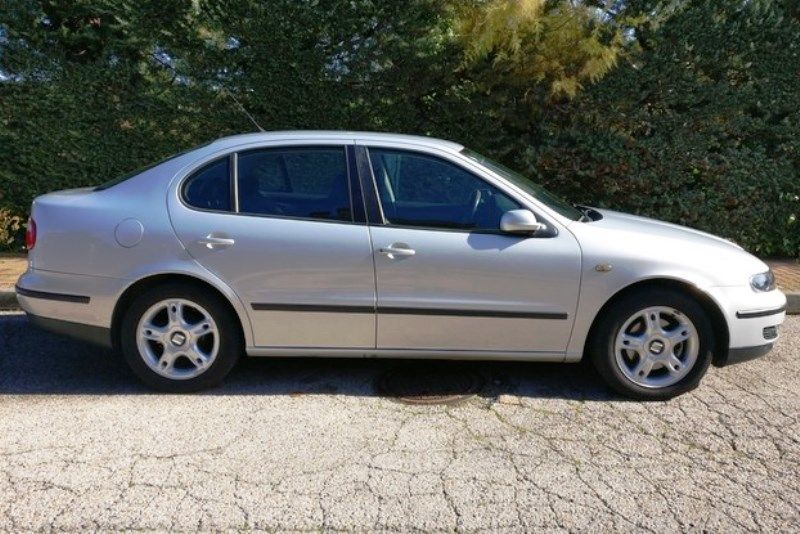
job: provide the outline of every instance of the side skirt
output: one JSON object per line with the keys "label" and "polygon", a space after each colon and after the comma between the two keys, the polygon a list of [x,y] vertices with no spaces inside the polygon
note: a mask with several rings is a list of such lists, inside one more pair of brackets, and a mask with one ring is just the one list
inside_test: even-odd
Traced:
{"label": "side skirt", "polygon": [[341,349],[306,347],[247,347],[247,356],[262,357],[309,357],[332,358],[384,358],[482,360],[510,361],[551,362],[565,362],[565,353],[522,351],[491,351],[469,350],[415,349],[377,349],[367,348]]}

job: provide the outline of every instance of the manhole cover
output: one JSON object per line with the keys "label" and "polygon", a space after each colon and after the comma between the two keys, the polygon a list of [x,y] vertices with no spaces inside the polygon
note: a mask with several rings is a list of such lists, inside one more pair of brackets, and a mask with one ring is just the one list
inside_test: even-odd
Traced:
{"label": "manhole cover", "polygon": [[480,392],[484,384],[484,379],[480,374],[468,368],[442,365],[427,365],[421,363],[387,370],[377,381],[377,387],[380,394],[404,403],[419,405],[444,404],[451,404],[459,402],[471,397]]}

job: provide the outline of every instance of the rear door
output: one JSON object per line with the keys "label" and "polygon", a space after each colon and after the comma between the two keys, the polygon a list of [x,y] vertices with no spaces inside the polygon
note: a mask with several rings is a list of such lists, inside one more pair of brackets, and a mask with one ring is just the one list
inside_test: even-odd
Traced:
{"label": "rear door", "polygon": [[504,234],[499,227],[500,217],[507,211],[524,207],[509,194],[442,153],[373,145],[369,147],[358,167],[367,177],[365,182],[374,182],[381,213],[375,214],[380,220],[370,226],[375,255],[377,290],[377,349],[521,353],[532,352],[551,355],[555,359],[566,350],[577,304],[580,278],[580,250],[573,236],[567,231],[553,232],[537,237]]}
{"label": "rear door", "polygon": [[372,251],[359,191],[352,181],[352,146],[325,140],[325,144],[275,144],[224,155],[205,164],[186,178],[170,202],[170,212],[176,232],[192,257],[231,286],[249,309],[256,346],[271,348],[373,348],[375,344],[375,293]]}

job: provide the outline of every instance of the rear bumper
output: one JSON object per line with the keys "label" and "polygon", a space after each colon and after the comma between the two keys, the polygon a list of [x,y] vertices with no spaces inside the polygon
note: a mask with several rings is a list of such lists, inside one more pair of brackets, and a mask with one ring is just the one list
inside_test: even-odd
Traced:
{"label": "rear bumper", "polygon": [[111,332],[109,328],[94,326],[62,320],[43,317],[28,313],[28,319],[36,326],[48,331],[90,343],[107,348],[112,348]]}
{"label": "rear bumper", "polygon": [[26,311],[31,323],[46,330],[104,347],[112,347],[111,324],[111,317],[116,297],[126,281],[109,278],[59,273],[30,269],[19,278],[16,287],[17,299],[21,308]]}
{"label": "rear bumper", "polygon": [[39,317],[95,327],[110,328],[114,306],[119,295],[124,289],[127,282],[119,279],[43,271],[29,268],[18,280],[16,286],[17,299],[21,308],[31,315]]}

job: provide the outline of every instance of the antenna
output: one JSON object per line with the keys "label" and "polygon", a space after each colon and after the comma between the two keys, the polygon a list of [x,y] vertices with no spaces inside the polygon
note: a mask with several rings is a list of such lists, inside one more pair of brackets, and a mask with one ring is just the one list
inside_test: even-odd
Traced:
{"label": "antenna", "polygon": [[250,113],[246,109],[235,96],[232,92],[227,89],[226,87],[222,86],[222,90],[233,100],[240,110],[258,129],[261,132],[265,132],[265,131]]}

